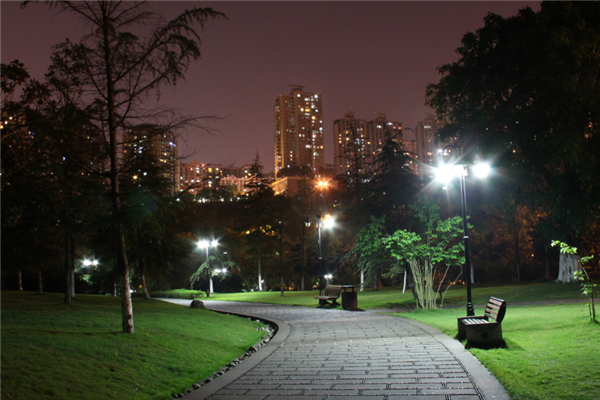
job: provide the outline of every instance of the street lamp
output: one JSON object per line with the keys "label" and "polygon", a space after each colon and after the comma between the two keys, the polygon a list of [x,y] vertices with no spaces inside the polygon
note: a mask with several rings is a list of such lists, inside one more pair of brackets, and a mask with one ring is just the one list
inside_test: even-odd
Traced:
{"label": "street lamp", "polygon": [[[322,286],[324,266],[323,265],[324,261],[322,255],[322,240],[321,229],[322,227],[329,228],[333,227],[334,223],[333,219],[330,215],[326,215],[323,220],[320,213],[316,213],[316,211],[311,209],[308,214],[310,215],[311,212],[314,212],[316,217],[318,232],[319,259],[319,295],[322,296],[323,290]],[[307,215],[307,218],[305,224],[309,228],[311,223]]]}
{"label": "street lamp", "polygon": [[[465,178],[468,174],[467,165],[457,163],[448,165],[442,164],[442,166],[436,169],[436,179],[444,183],[448,183],[453,177],[460,177],[461,208],[462,212],[465,254],[465,262],[467,289],[467,316],[475,316],[474,309],[472,302],[471,285],[472,260],[470,249],[470,240],[467,219],[467,210],[466,189]],[[484,163],[478,163],[473,165],[472,169],[476,177],[481,178],[486,178],[491,169],[489,165]],[[456,150],[454,146],[448,146],[441,151],[442,155],[447,155],[447,149],[452,148]]]}
{"label": "street lamp", "polygon": [[85,266],[96,266],[98,265],[98,261],[96,260],[92,260],[84,259],[82,263]]}
{"label": "street lamp", "polygon": [[321,190],[327,189],[329,184],[329,182],[325,180],[321,180],[317,182],[317,188]]}
{"label": "street lamp", "polygon": [[207,241],[209,240],[202,240],[197,243],[199,248],[206,248],[206,262],[207,266],[206,267],[207,273],[208,287],[206,291],[207,297],[210,297],[210,293],[213,293],[213,283],[209,265],[209,248],[218,246],[218,240]]}

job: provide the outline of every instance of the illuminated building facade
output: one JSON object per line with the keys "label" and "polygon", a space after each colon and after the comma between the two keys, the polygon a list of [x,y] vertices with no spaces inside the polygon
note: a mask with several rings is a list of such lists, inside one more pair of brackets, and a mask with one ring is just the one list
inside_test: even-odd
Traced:
{"label": "illuminated building facade", "polygon": [[303,86],[297,85],[290,85],[292,89],[289,95],[283,94],[274,99],[274,131],[275,153],[275,175],[283,168],[309,166],[314,172],[324,166],[323,118],[322,97],[320,93],[305,92]]}
{"label": "illuminated building facade", "polygon": [[213,188],[219,185],[219,181],[224,177],[224,167],[220,164],[211,164],[201,163],[195,160],[188,163],[182,163],[180,166],[180,173],[179,180],[181,190],[186,190],[186,192],[193,195],[197,195],[199,191],[205,188]]}
{"label": "illuminated building facade", "polygon": [[441,124],[434,116],[426,112],[423,120],[418,123],[415,129],[418,159],[422,166],[419,170],[420,175],[429,174],[428,168],[422,168],[427,165],[431,166],[434,164],[437,151],[440,147],[436,142],[437,136],[437,131],[441,128]]}
{"label": "illuminated building facade", "polygon": [[131,157],[137,157],[144,153],[148,152],[154,156],[156,162],[162,163],[167,166],[165,176],[169,179],[173,186],[173,191],[179,191],[179,164],[178,137],[170,131],[158,126],[150,124],[143,124],[125,129],[123,136],[123,151],[124,159]]}
{"label": "illuminated building facade", "polygon": [[354,164],[359,163],[360,174],[369,164],[371,157],[372,146],[367,134],[367,120],[356,118],[353,112],[344,110],[344,117],[335,120],[333,124],[334,138],[334,163],[336,175],[347,173]]}
{"label": "illuminated building facade", "polygon": [[371,142],[369,164],[373,161],[381,150],[386,139],[387,135],[391,135],[397,143],[401,144],[402,136],[402,125],[400,122],[392,120],[387,120],[386,114],[379,112],[375,112],[375,118],[367,123],[367,136],[370,143]]}
{"label": "illuminated building facade", "polygon": [[388,120],[386,114],[376,111],[374,120],[368,121],[365,119],[356,118],[353,112],[348,111],[344,111],[344,117],[334,121],[334,162],[336,175],[340,174],[347,173],[354,164],[359,163],[359,173],[366,173],[370,171],[370,167],[382,148],[387,135],[392,135],[398,143],[402,144],[402,125],[399,121]]}

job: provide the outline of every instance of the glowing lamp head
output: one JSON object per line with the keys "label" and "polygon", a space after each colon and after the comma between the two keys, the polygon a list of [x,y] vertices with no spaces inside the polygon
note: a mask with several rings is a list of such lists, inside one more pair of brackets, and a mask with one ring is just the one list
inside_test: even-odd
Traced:
{"label": "glowing lamp head", "polygon": [[489,164],[483,163],[478,163],[473,166],[473,171],[475,176],[479,178],[485,178],[490,174],[491,168]]}
{"label": "glowing lamp head", "polygon": [[455,176],[454,170],[452,165],[442,165],[442,166],[438,168],[435,170],[435,174],[436,180],[437,180],[443,183],[449,183]]}
{"label": "glowing lamp head", "polygon": [[320,189],[326,189],[328,187],[329,183],[326,181],[322,181],[324,180],[320,181],[319,181],[317,185],[319,188]]}
{"label": "glowing lamp head", "polygon": [[335,223],[334,220],[331,215],[326,215],[324,219],[322,221],[324,229],[325,228],[331,228],[333,227]]}

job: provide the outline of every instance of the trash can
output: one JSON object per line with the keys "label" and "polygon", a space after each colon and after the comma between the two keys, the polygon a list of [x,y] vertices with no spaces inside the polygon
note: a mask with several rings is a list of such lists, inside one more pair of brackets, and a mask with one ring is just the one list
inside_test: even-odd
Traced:
{"label": "trash can", "polygon": [[341,295],[342,295],[342,307],[345,309],[357,309],[357,292],[351,291],[353,292],[348,292],[344,291]]}

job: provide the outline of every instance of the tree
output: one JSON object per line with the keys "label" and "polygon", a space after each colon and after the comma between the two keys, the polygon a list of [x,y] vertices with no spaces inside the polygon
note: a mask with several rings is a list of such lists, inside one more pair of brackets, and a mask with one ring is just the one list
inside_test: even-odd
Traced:
{"label": "tree", "polygon": [[386,215],[388,227],[392,230],[408,225],[408,204],[412,203],[419,190],[418,179],[410,168],[411,158],[402,148],[398,140],[386,126],[386,136],[381,150],[377,155],[371,167],[373,175],[366,185],[365,204],[369,214],[378,216]]}
{"label": "tree", "polygon": [[257,153],[249,171],[250,176],[245,186],[248,196],[244,206],[245,210],[241,228],[244,232],[248,250],[256,255],[257,261],[257,276],[258,290],[263,290],[263,257],[268,247],[275,244],[271,243],[275,235],[274,228],[276,222],[271,209],[273,205],[274,192],[270,185],[270,179],[266,178],[262,172],[264,168]]}
{"label": "tree", "polygon": [[205,274],[208,278],[208,282],[207,297],[214,292],[213,287],[213,282],[212,278],[216,275],[215,267],[219,267],[226,270],[227,268],[231,269],[238,268],[237,262],[232,261],[229,254],[223,254],[215,250],[211,256],[209,252],[206,253],[210,256],[205,258],[203,263],[199,265],[197,269],[190,277],[190,286],[193,287],[194,283],[198,282]]}
{"label": "tree", "polygon": [[541,226],[546,237],[558,234],[572,242],[587,234],[600,217],[596,201],[600,196],[600,118],[600,54],[600,2],[542,2],[540,12],[534,12],[529,8],[522,9],[517,15],[506,19],[491,13],[485,19],[485,26],[475,32],[464,35],[458,61],[438,68],[441,77],[440,82],[427,86],[427,103],[446,124],[440,131],[442,139],[457,138],[469,148],[477,146],[482,156],[493,156],[501,174],[525,189],[549,221]]}
{"label": "tree", "polygon": [[146,298],[150,298],[147,277],[154,281],[169,281],[168,275],[176,269],[183,267],[185,259],[192,250],[192,243],[179,235],[177,223],[183,209],[189,208],[187,203],[175,200],[178,193],[173,196],[173,187],[169,172],[172,168],[169,162],[160,162],[157,156],[151,152],[142,152],[133,157],[122,172],[121,179],[122,200],[128,225],[127,230],[128,241],[127,251],[132,269],[141,282]]}
{"label": "tree", "polygon": [[[360,272],[361,291],[363,291],[365,282],[372,284],[375,290],[377,287],[378,279],[383,272],[388,271],[392,266],[398,262],[387,249],[383,242],[389,237],[384,226],[385,220],[385,216],[377,218],[371,216],[371,221],[361,228],[357,236],[356,242],[352,249],[346,254],[342,261],[350,261],[355,263],[357,267],[357,272]],[[402,265],[396,265],[396,271],[403,269]]]}
{"label": "tree", "polygon": [[[58,107],[50,97],[48,87],[30,78],[25,66],[17,60],[8,65],[2,64],[3,116],[6,123],[2,127],[3,189],[3,228],[11,231],[11,238],[17,241],[5,251],[6,260],[12,260],[11,254],[18,254],[15,250],[29,247],[15,260],[18,265],[26,264],[26,253],[31,252],[37,254],[36,261],[38,272],[38,292],[43,292],[42,274],[43,264],[52,264],[62,245],[64,247],[65,283],[65,303],[69,303],[74,295],[74,278],[76,247],[89,227],[88,222],[94,211],[90,201],[102,191],[101,185],[88,174],[82,172],[78,165],[66,154],[75,153],[89,163],[103,164],[98,144],[93,140],[89,140],[89,130],[77,109],[70,107]],[[21,96],[15,101],[13,95],[20,85]],[[10,268],[10,262],[3,265]]]}
{"label": "tree", "polygon": [[334,178],[337,182],[337,186],[341,191],[341,198],[344,210],[347,215],[353,215],[349,220],[350,223],[356,226],[357,230],[361,226],[369,219],[369,214],[362,213],[365,200],[366,183],[368,180],[368,174],[366,169],[370,166],[365,165],[365,153],[364,138],[360,131],[363,130],[353,122],[347,128],[347,143],[345,147],[345,161],[348,166],[348,172],[339,174]]}
{"label": "tree", "polygon": [[[392,235],[383,239],[383,244],[393,257],[402,262],[408,264],[414,283],[414,292],[418,307],[425,309],[432,309],[436,307],[436,300],[441,291],[445,280],[451,267],[460,265],[463,258],[459,256],[464,249],[462,242],[456,242],[456,238],[463,235],[462,217],[456,217],[439,222],[439,211],[436,205],[423,197],[411,207],[419,220],[424,225],[425,231],[423,236],[406,230],[398,230]],[[400,268],[396,267],[390,270],[389,274],[393,276],[403,272]],[[433,287],[437,278],[437,289]],[[439,269],[445,267],[443,274]],[[449,283],[444,291],[451,286]],[[403,265],[398,262],[395,266]]]}
{"label": "tree", "polygon": [[[566,255],[570,256],[568,269],[571,273],[574,281],[581,281],[582,294],[586,295],[588,299],[588,307],[591,321],[596,322],[595,315],[596,317],[594,300],[594,296],[597,292],[598,285],[592,282],[588,273],[582,265],[593,259],[594,256],[586,256],[580,258],[577,254],[577,248],[560,241],[552,241],[551,246],[553,247],[559,245],[561,256]],[[575,267],[572,265],[574,260]]]}
{"label": "tree", "polygon": [[61,104],[70,105],[84,113],[97,136],[104,138],[104,152],[109,160],[109,169],[105,176],[110,183],[111,215],[114,221],[113,234],[116,238],[117,266],[121,274],[122,332],[134,333],[133,312],[130,293],[130,269],[127,254],[125,227],[122,222],[122,211],[120,177],[123,167],[119,161],[120,135],[126,127],[142,123],[155,123],[171,129],[199,122],[199,118],[181,117],[171,110],[160,107],[147,108],[149,97],[163,85],[176,84],[184,75],[190,62],[200,57],[200,38],[193,25],[198,23],[202,29],[207,20],[221,18],[225,15],[209,8],[188,10],[173,20],[166,22],[143,2],[81,1],[47,1],[48,5],[75,13],[91,30],[78,44],[68,40],[56,46],[48,76],[50,84]]}

